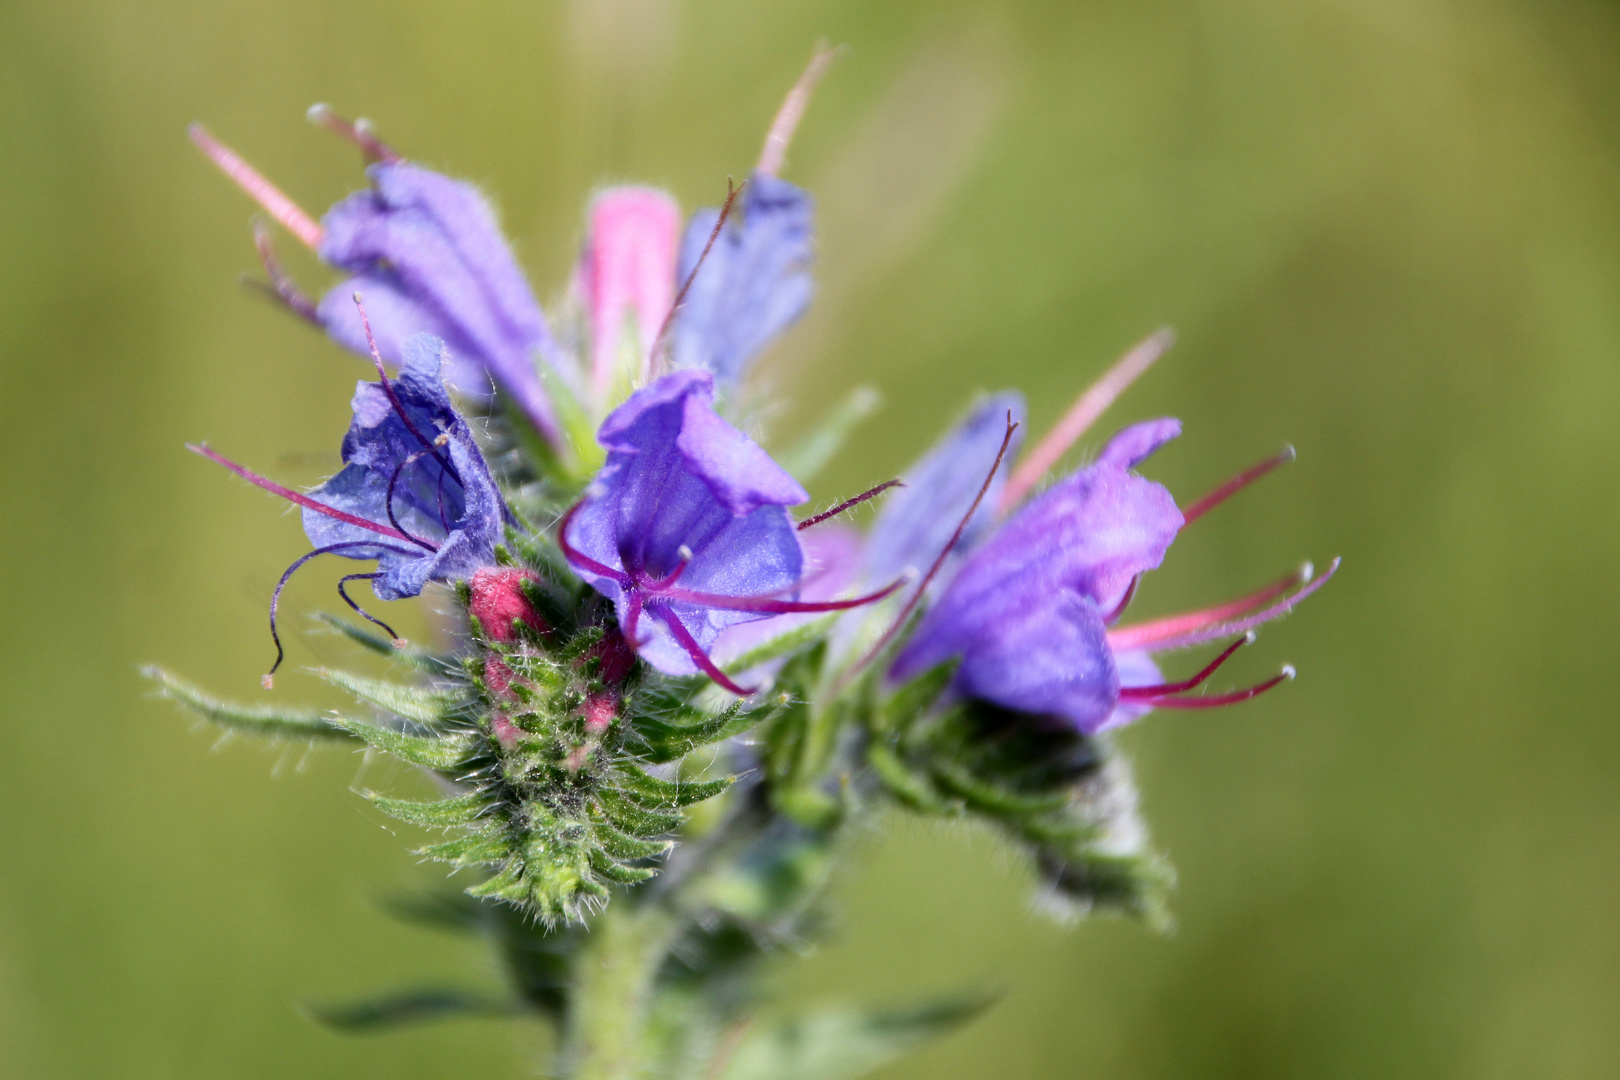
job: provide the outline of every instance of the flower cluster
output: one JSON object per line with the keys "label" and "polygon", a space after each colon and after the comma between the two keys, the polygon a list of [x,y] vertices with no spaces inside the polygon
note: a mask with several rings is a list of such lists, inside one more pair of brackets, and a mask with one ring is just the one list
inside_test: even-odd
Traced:
{"label": "flower cluster", "polygon": [[[389,814],[461,833],[424,853],[480,873],[469,892],[537,914],[555,932],[664,872],[668,891],[695,877],[677,845],[700,838],[684,808],[712,797],[730,800],[735,849],[805,862],[860,805],[886,793],[923,812],[983,814],[1029,848],[1049,885],[1078,899],[1149,910],[1155,874],[1123,764],[1102,735],[1159,708],[1206,708],[1251,699],[1293,673],[1225,694],[1195,692],[1265,622],[1285,613],[1329,578],[1302,571],[1232,603],[1134,625],[1118,626],[1141,581],[1192,522],[1293,455],[1286,451],[1186,505],[1137,470],[1182,429],[1174,418],[1137,423],[1117,432],[1087,466],[1046,478],[1103,410],[1170,345],[1163,331],[1129,352],[1021,459],[1024,401],[1011,391],[984,398],[903,476],[812,517],[794,516],[810,499],[801,481],[737,424],[735,408],[752,364],[811,302],[814,210],[809,195],[777,174],[825,54],[782,106],[758,167],[720,206],[682,217],[671,195],[644,187],[608,188],[590,200],[581,254],[554,330],[478,190],[404,159],[371,131],[318,106],[311,116],[361,147],[370,183],[316,220],[200,126],[191,131],[202,151],[343,279],[314,301],[283,273],[265,228],[257,236],[273,296],[371,364],[376,377],[357,386],[339,473],[307,493],[278,484],[202,445],[192,449],[300,507],[311,550],[285,572],[269,604],[278,664],[277,603],[290,575],[323,554],[374,565],[339,581],[342,600],[386,635],[347,625],[345,633],[414,669],[418,681],[400,685],[324,673],[382,711],[383,720],[284,721],[289,732],[359,739],[436,773],[451,794],[428,805],[375,797]],[[458,599],[465,620],[436,653],[415,649],[344,591],[363,579],[382,602],[418,596],[433,582]],[[711,886],[676,905],[695,929],[739,919],[756,935],[803,911],[813,874],[789,904]],[[1219,640],[1228,644],[1192,678],[1165,680],[1153,655]],[[274,728],[267,712],[225,706],[169,680],[168,690],[220,722]],[[864,535],[832,519],[881,496],[875,521]],[[492,441],[535,460],[493,472],[484,453]]]}

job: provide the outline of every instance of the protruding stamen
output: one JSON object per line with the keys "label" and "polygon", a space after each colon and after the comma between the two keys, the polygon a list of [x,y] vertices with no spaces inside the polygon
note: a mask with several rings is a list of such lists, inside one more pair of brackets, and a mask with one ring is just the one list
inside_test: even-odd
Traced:
{"label": "protruding stamen", "polygon": [[582,501],[575,504],[566,511],[558,523],[556,531],[557,543],[566,561],[577,568],[614,580],[627,589],[634,587],[635,583],[630,575],[593,559],[585,555],[572,546],[567,537],[569,527],[574,516],[583,505]]}
{"label": "protruding stamen", "polygon": [[1184,528],[1242,490],[1281,466],[1295,460],[1297,455],[1293,446],[1287,445],[1277,454],[1243,471],[1195,502],[1183,511]]}
{"label": "protruding stamen", "polygon": [[1183,693],[1196,688],[1210,677],[1240,648],[1255,641],[1256,635],[1252,630],[1227,646],[1217,657],[1191,678],[1173,683],[1127,687],[1122,687],[1119,696],[1125,700],[1153,699],[1167,695]]}
{"label": "protruding stamen", "polygon": [[401,156],[377,137],[369,121],[361,118],[351,123],[336,113],[326,104],[318,103],[310,107],[306,114],[309,120],[327,128],[358,147],[369,163],[375,162],[396,163],[402,160]]}
{"label": "protruding stamen", "polygon": [[924,597],[931,583],[961,538],[988,491],[1006,454],[1018,425],[1009,410],[1005,434],[995,459],[978,493],[949,540],[929,568],[895,619],[861,660],[851,668],[844,678],[845,682],[876,659],[905,625],[911,614]]}
{"label": "protruding stamen", "polygon": [[692,285],[717,240],[733,209],[736,201],[746,185],[734,186],[729,176],[727,181],[728,193],[706,243],[697,261],[681,286],[653,341],[648,360],[648,379],[655,378],[660,372],[660,351]]}
{"label": "protruding stamen", "polygon": [[213,137],[200,123],[194,123],[187,129],[191,139],[218,168],[299,240],[312,250],[318,249],[324,237],[324,231],[319,223],[236,153]]}
{"label": "protruding stamen", "polygon": [[1107,408],[1174,343],[1175,333],[1167,327],[1159,330],[1135,346],[1080,395],[1050,432],[1018,464],[1002,492],[998,506],[998,514],[1004,516],[1017,506]]}
{"label": "protruding stamen", "polygon": [[342,511],[275,483],[228,459],[205,445],[187,443],[186,448],[224,467],[253,484],[300,506],[366,530],[411,543],[425,544],[429,550],[437,550],[436,546],[417,540],[401,531]]}
{"label": "protruding stamen", "polygon": [[844,501],[826,511],[797,524],[796,528],[801,531],[821,523],[875,497],[888,489],[899,486],[905,486],[900,479],[891,479],[850,499]]}
{"label": "protruding stamen", "polygon": [[[1336,557],[1323,575],[1279,602],[1251,616],[1227,622],[1218,621],[1219,616],[1188,627],[1185,622],[1192,616],[1181,616],[1109,631],[1108,640],[1111,649],[1146,649],[1157,652],[1186,647],[1242,633],[1288,613],[1297,605],[1328,582],[1339,567],[1342,560]],[[1245,598],[1240,604],[1248,604],[1251,598]],[[1223,611],[1219,608],[1210,611]]]}
{"label": "protruding stamen", "polygon": [[1295,677],[1297,671],[1290,665],[1286,665],[1279,674],[1255,686],[1225,694],[1188,697],[1167,697],[1152,699],[1149,703],[1155,708],[1188,709],[1205,709],[1223,707],[1251,699]]}
{"label": "protruding stamen", "polygon": [[784,164],[787,151],[797,127],[802,119],[814,90],[841,50],[829,47],[823,43],[818,45],[810,62],[782,103],[769,129],[756,171],[767,176],[776,176]]}
{"label": "protruding stamen", "polygon": [[[276,658],[270,669],[260,680],[264,689],[272,689],[274,675],[285,658],[277,627],[277,614],[280,598],[285,586],[296,571],[317,556],[338,552],[345,549],[360,548],[377,551],[388,551],[414,558],[414,553],[406,549],[396,548],[390,545],[366,541],[351,541],[324,546],[311,551],[297,559],[283,574],[275,587],[269,609],[269,627],[276,650]],[[378,622],[357,607],[344,593],[340,581],[339,592],[348,604],[373,622]],[[375,577],[377,575],[354,575]],[[389,630],[390,636],[398,638]],[[361,558],[369,556],[351,556]]]}
{"label": "protruding stamen", "polygon": [[742,597],[708,593],[670,587],[657,591],[660,598],[723,610],[762,612],[772,614],[792,614],[819,613],[846,610],[880,601],[891,595],[905,584],[907,579],[902,577],[881,590],[862,596],[846,600],[816,601],[785,601],[766,596]]}
{"label": "protruding stamen", "polygon": [[340,596],[349,607],[361,616],[384,630],[396,648],[405,647],[408,643],[403,639],[387,624],[361,608],[347,593],[344,587],[350,580],[374,580],[384,575],[380,572],[348,574],[338,581],[337,590]]}
{"label": "protruding stamen", "polygon": [[704,674],[724,689],[740,697],[747,697],[754,693],[754,689],[743,688],[727,676],[702,649],[699,644],[675,614],[666,607],[659,605],[648,610],[666,625],[677,642]]}
{"label": "protruding stamen", "polygon": [[437,463],[460,484],[461,479],[451,463],[438,449],[439,443],[435,440],[429,440],[414,423],[399,399],[387,374],[364,307],[362,294],[355,292],[352,298],[357,307],[367,342],[382,387],[394,410],[408,430],[435,459]]}
{"label": "protruding stamen", "polygon": [[1125,592],[1120,600],[1111,611],[1103,616],[1103,622],[1105,626],[1112,626],[1123,614],[1133,599],[1140,580],[1140,573],[1133,576]]}
{"label": "protruding stamen", "polygon": [[1313,565],[1307,562],[1297,571],[1238,599],[1208,608],[1110,630],[1108,635],[1110,647],[1116,651],[1142,648],[1156,641],[1177,636],[1241,616],[1262,606],[1277,597],[1300,585],[1309,583],[1314,575]]}
{"label": "protruding stamen", "polygon": [[310,297],[303,293],[284,271],[275,252],[270,232],[262,221],[255,220],[253,227],[255,242],[269,281],[268,287],[261,283],[248,278],[247,284],[262,290],[294,314],[316,326],[321,326],[316,303]]}
{"label": "protruding stamen", "polygon": [[[414,536],[407,531],[396,517],[393,506],[394,496],[398,481],[406,468],[427,454],[427,451],[418,451],[400,462],[391,474],[385,494],[385,508],[391,525],[413,542],[430,550],[434,550],[428,542]],[[444,510],[441,491],[439,502],[439,511],[441,524],[447,534],[450,530]],[[443,473],[441,469],[440,478],[442,482]]]}

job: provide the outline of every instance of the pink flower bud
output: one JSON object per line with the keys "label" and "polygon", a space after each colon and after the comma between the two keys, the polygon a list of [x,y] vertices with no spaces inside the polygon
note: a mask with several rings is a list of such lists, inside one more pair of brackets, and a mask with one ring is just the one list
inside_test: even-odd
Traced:
{"label": "pink flower bud", "polygon": [[494,641],[509,645],[515,638],[514,621],[520,619],[533,630],[543,634],[550,632],[550,627],[535,609],[523,591],[523,582],[538,580],[533,571],[519,568],[484,567],[476,570],[471,579],[470,613],[477,617],[486,635]]}

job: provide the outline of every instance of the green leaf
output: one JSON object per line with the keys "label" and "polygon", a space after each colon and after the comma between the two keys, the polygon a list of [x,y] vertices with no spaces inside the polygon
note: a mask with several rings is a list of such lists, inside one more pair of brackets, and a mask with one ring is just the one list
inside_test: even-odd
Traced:
{"label": "green leaf", "polygon": [[331,628],[371,651],[407,666],[426,672],[441,673],[450,666],[450,662],[427,652],[408,647],[399,647],[393,644],[393,640],[355,624],[333,613],[321,612],[317,616]]}
{"label": "green leaf", "polygon": [[372,746],[410,763],[438,770],[453,770],[465,757],[468,750],[468,741],[465,735],[425,737],[406,734],[393,729],[349,718],[338,718],[334,722]]}
{"label": "green leaf", "polygon": [[487,798],[480,793],[430,802],[422,802],[389,798],[368,791],[360,793],[385,813],[400,820],[430,828],[443,828],[472,824],[487,811],[489,804]]}
{"label": "green leaf", "polygon": [[656,875],[656,869],[626,866],[615,861],[601,849],[594,849],[590,852],[589,859],[592,870],[599,877],[610,882],[627,885],[637,884]]}
{"label": "green leaf", "polygon": [[995,999],[987,994],[954,998],[907,1009],[879,1010],[828,1008],[755,1029],[738,1047],[728,1066],[720,1074],[721,1080],[849,1080],[867,1074],[915,1046],[957,1028],[983,1011]]}
{"label": "green leaf", "polygon": [[739,675],[759,665],[796,651],[823,637],[839,617],[839,613],[834,613],[806,623],[762,643],[726,665],[725,669],[728,674]]}
{"label": "green leaf", "polygon": [[649,717],[637,717],[634,722],[637,731],[646,740],[647,746],[640,756],[653,763],[660,764],[676,760],[699,748],[742,733],[756,725],[771,709],[765,708],[743,711],[742,702],[736,702],[718,714],[699,714],[701,718],[694,723],[676,724]]}
{"label": "green leaf", "polygon": [[667,851],[671,846],[670,841],[648,841],[631,837],[606,824],[598,823],[593,826],[593,835],[600,848],[615,859],[628,860],[649,858],[660,855]]}
{"label": "green leaf", "polygon": [[680,815],[644,809],[620,791],[605,789],[599,793],[599,802],[608,819],[616,828],[633,836],[646,837],[672,831],[681,824]]}
{"label": "green leaf", "polygon": [[436,860],[462,866],[488,865],[508,859],[513,855],[511,844],[503,834],[485,832],[457,837],[451,840],[417,849],[417,854]]}
{"label": "green leaf", "polygon": [[346,672],[322,668],[315,673],[329,683],[346,690],[358,698],[423,726],[435,726],[446,720],[451,701],[446,696],[414,687],[354,675]]}
{"label": "green leaf", "polygon": [[270,706],[248,706],[222,701],[212,697],[196,687],[155,666],[142,667],[142,675],[157,683],[162,696],[174,701],[204,719],[229,730],[275,739],[347,739],[352,736],[343,726],[310,710],[291,710]]}
{"label": "green leaf", "polygon": [[302,1010],[316,1022],[346,1033],[368,1033],[408,1024],[437,1020],[478,1017],[501,1017],[515,1015],[520,1011],[516,1004],[478,991],[449,988],[423,988],[358,1002],[336,1005],[306,1004]]}
{"label": "green leaf", "polygon": [[808,482],[833,458],[856,426],[876,412],[882,406],[882,395],[874,388],[865,385],[853,388],[830,412],[807,437],[775,458],[792,475],[802,483]]}
{"label": "green leaf", "polygon": [[688,806],[717,796],[729,787],[736,778],[730,776],[710,781],[670,781],[655,777],[633,766],[626,765],[615,771],[622,788],[640,804],[656,808]]}
{"label": "green leaf", "polygon": [[945,760],[933,762],[932,771],[939,784],[966,801],[976,809],[995,815],[1029,816],[1051,812],[1063,808],[1071,799],[1070,791],[1064,790],[1033,795],[1021,794],[974,776],[967,770]]}

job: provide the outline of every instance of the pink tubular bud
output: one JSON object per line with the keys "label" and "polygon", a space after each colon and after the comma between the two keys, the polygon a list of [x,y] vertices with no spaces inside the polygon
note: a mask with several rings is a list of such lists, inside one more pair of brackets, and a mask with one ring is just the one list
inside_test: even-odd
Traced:
{"label": "pink tubular bud", "polygon": [[[679,207],[667,193],[653,188],[629,186],[606,189],[595,198],[590,208],[587,244],[579,265],[578,279],[589,313],[592,359],[592,388],[599,401],[611,391],[628,344],[633,344],[636,363],[630,377],[640,379],[657,336],[674,303],[677,247],[681,230]],[[623,342],[626,319],[634,317],[636,340],[632,343]]]}
{"label": "pink tubular bud", "polygon": [[550,627],[535,609],[523,591],[523,583],[538,580],[534,571],[518,568],[485,567],[476,571],[471,580],[470,613],[477,618],[484,632],[491,640],[505,644],[511,644],[516,638],[515,620],[521,619],[526,626],[541,634],[549,633]]}

